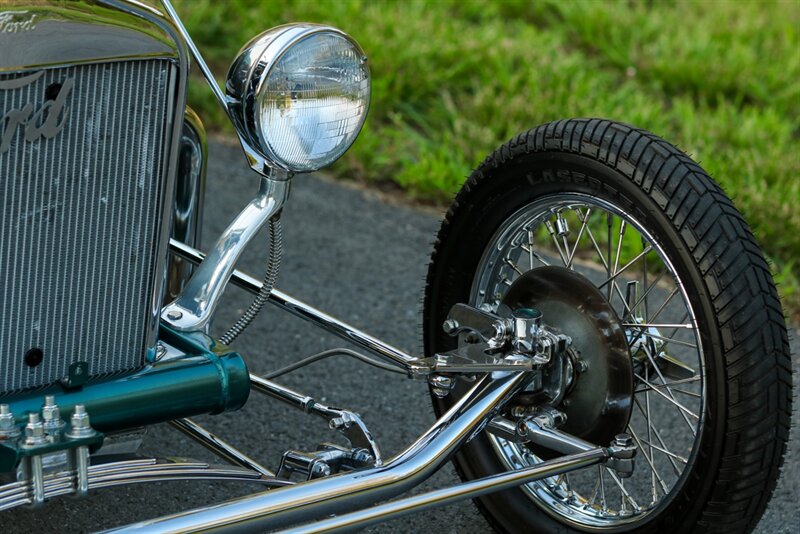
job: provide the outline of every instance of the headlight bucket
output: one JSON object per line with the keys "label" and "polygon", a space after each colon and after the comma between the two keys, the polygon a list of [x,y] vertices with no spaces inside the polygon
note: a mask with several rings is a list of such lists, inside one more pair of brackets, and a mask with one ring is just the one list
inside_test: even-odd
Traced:
{"label": "headlight bucket", "polygon": [[280,169],[293,173],[312,172],[329,165],[343,155],[355,140],[366,118],[370,99],[370,78],[365,56],[356,42],[345,33],[332,27],[313,24],[290,24],[271,29],[257,36],[244,46],[229,69],[226,87],[229,111],[243,141],[252,165]]}

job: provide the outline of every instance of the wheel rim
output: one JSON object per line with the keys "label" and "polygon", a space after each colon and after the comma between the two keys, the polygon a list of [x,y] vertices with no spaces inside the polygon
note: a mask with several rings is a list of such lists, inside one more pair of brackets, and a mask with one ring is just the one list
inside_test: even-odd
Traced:
{"label": "wheel rim", "polygon": [[[635,375],[631,417],[626,429],[639,449],[633,478],[623,480],[602,465],[524,485],[522,490],[537,506],[560,521],[581,529],[605,529],[645,522],[669,504],[685,482],[695,460],[702,433],[706,402],[706,372],[696,319],[683,284],[666,252],[636,218],[608,201],[574,192],[544,196],[518,210],[501,225],[484,251],[471,288],[471,304],[496,311],[514,281],[533,269],[554,264],[581,273],[604,292],[621,320],[629,346]],[[489,434],[493,448],[507,469],[516,469],[544,461],[525,446]]]}

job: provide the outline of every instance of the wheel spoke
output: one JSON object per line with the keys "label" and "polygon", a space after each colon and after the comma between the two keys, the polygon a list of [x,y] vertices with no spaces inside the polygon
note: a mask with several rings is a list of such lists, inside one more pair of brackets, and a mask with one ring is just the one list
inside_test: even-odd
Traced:
{"label": "wheel spoke", "polygon": [[524,245],[521,245],[522,250],[528,252],[531,263],[531,268],[533,268],[532,265],[533,258],[537,259],[541,263],[546,266],[548,266],[551,264],[545,260],[538,255],[534,250],[532,245],[528,246]]}
{"label": "wheel spoke", "polygon": [[567,267],[571,268],[581,237],[588,227],[588,221],[590,216],[592,212],[592,208],[587,208],[585,216],[582,215],[579,209],[576,208],[575,211],[578,215],[582,222],[572,250],[570,254],[569,254]]}
{"label": "wheel spoke", "polygon": [[[689,409],[684,406],[672,397],[660,391],[659,389],[653,388],[651,383],[644,378],[634,372],[635,379],[636,378],[648,386],[652,388],[651,390],[660,395],[669,402],[688,415],[698,420],[699,420],[699,415],[694,413]],[[690,427],[694,432],[694,426],[689,423]],[[668,387],[667,390],[671,391]]]}
{"label": "wheel spoke", "polygon": [[624,272],[632,265],[641,258],[645,257],[648,252],[652,250],[652,246],[648,246],[648,247],[631,260],[624,266],[620,269],[615,271],[614,274],[597,287],[601,289],[607,284],[612,282]]}
{"label": "wheel spoke", "polygon": [[[651,470],[652,483],[653,501],[657,501],[657,495],[655,481],[657,479],[665,495],[669,492],[669,490],[666,484],[656,469],[653,462],[653,448],[650,446],[650,456],[643,452],[643,455],[647,462]],[[644,449],[641,442],[632,427],[629,424],[628,429],[640,450]]]}
{"label": "wheel spoke", "polygon": [[[652,444],[653,448],[667,455],[672,465],[676,475],[680,477],[681,471],[673,458],[681,458],[681,457],[669,451],[666,443],[657,428],[653,425],[652,421],[648,420],[647,421],[648,426],[652,431],[659,443],[660,447],[653,443]],[[646,417],[646,413],[638,398],[634,395],[633,399],[635,404],[641,413]]]}

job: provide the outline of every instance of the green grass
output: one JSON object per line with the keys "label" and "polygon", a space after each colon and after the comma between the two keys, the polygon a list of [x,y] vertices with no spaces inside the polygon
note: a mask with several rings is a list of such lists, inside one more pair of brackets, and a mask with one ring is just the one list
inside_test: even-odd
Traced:
{"label": "green grass", "polygon": [[[418,200],[445,205],[469,173],[488,152],[518,132],[546,121],[573,116],[609,117],[646,128],[675,143],[701,163],[725,189],[748,219],[773,265],[788,311],[800,313],[800,63],[800,4],[795,0],[780,2],[732,1],[676,2],[444,1],[390,1],[180,0],[176,6],[221,80],[228,64],[244,41],[266,28],[291,21],[309,21],[333,24],[352,34],[369,55],[373,80],[373,98],[369,121],[352,150],[331,169],[338,176],[370,182],[393,183]],[[195,83],[189,98],[211,128],[229,129],[206,88]]]}

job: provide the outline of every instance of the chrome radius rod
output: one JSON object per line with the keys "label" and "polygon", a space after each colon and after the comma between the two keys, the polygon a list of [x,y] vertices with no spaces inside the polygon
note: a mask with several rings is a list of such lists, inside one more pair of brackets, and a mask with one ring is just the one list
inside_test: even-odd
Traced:
{"label": "chrome radius rod", "polygon": [[334,514],[341,514],[360,509],[396,496],[420,484],[448,461],[457,449],[478,433],[508,400],[529,382],[529,373],[517,372],[505,372],[481,377],[470,390],[422,436],[403,451],[381,466],[344,473],[236,499],[221,504],[122,527],[113,532],[143,531],[148,532],[257,531],[272,530]]}
{"label": "chrome radius rod", "polygon": [[[308,321],[341,338],[368,350],[387,361],[403,369],[410,374],[415,365],[417,358],[362,331],[274,288],[269,297],[269,303],[287,311],[293,315]],[[177,256],[197,265],[203,261],[205,254],[196,249],[172,238],[170,244],[170,251]],[[263,284],[258,280],[235,269],[229,281],[257,296]]]}
{"label": "chrome radius rod", "polygon": [[444,506],[490,493],[512,488],[517,486],[590,466],[604,461],[610,456],[606,448],[598,447],[579,453],[561,457],[519,470],[501,473],[454,486],[393,501],[347,514],[333,517],[284,531],[294,534],[308,534],[349,532],[366,528],[373,525],[414,513],[418,513],[432,508]]}
{"label": "chrome radius rod", "polygon": [[274,473],[225,441],[190,419],[171,420],[169,424],[206,448],[221,458],[234,465],[250,469],[259,473],[265,477],[276,477]]}

